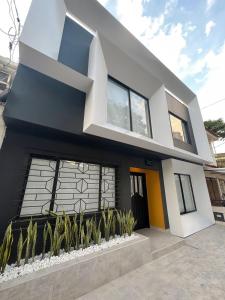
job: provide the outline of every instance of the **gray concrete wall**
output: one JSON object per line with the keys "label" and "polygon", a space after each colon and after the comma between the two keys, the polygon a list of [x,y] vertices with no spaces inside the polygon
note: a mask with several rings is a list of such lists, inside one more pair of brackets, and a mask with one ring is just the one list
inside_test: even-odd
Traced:
{"label": "gray concrete wall", "polygon": [[0,285],[0,299],[3,300],[48,300],[63,300],[61,299],[71,300],[93,290],[98,287],[109,282],[130,271],[141,266],[151,260],[152,258],[150,239],[141,235],[138,238],[120,245],[115,246],[106,250],[77,259],[72,260],[31,274],[11,281],[6,282]]}

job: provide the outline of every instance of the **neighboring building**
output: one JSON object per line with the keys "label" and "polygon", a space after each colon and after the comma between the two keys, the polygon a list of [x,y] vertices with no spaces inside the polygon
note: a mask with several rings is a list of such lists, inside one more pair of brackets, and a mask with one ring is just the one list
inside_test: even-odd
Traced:
{"label": "neighboring building", "polygon": [[215,220],[220,223],[225,221],[225,168],[222,168],[217,165],[217,162],[216,158],[218,154],[215,154],[214,142],[218,140],[218,137],[214,134],[208,130],[206,130],[209,143],[212,155],[214,157],[213,161],[215,161],[211,164],[205,165],[204,170],[205,168],[205,174],[209,193],[212,206],[214,214]]}
{"label": "neighboring building", "polygon": [[31,5],[19,44],[20,50],[20,63],[6,105],[4,114],[7,130],[0,156],[0,171],[2,180],[0,182],[1,207],[0,212],[1,228],[5,228],[9,220],[13,220],[18,228],[31,216],[40,221],[48,217],[48,211],[72,213],[83,211],[87,214],[99,213],[104,207],[132,209],[138,222],[137,228],[152,226],[164,229],[169,228],[172,234],[184,237],[194,233],[214,223],[214,220],[202,164],[212,162],[209,146],[196,95],[168,69],[96,1],[90,0],[63,0],[34,0]]}
{"label": "neighboring building", "polygon": [[215,154],[215,158],[217,163],[217,166],[221,168],[225,168],[225,153],[217,153],[219,154]]}
{"label": "neighboring building", "polygon": [[9,62],[7,58],[0,56],[0,149],[2,144],[5,134],[6,127],[3,118],[2,114],[3,116],[4,107],[8,92],[13,80],[16,70],[17,65],[13,62]]}

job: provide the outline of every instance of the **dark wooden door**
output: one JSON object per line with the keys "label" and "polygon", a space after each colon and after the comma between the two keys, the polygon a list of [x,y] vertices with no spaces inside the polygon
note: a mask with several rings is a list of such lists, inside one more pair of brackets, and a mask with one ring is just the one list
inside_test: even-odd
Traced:
{"label": "dark wooden door", "polygon": [[147,200],[146,181],[145,174],[141,173],[130,173],[131,193],[131,199],[133,215],[137,221],[137,224],[135,229],[139,229],[149,227],[148,207]]}

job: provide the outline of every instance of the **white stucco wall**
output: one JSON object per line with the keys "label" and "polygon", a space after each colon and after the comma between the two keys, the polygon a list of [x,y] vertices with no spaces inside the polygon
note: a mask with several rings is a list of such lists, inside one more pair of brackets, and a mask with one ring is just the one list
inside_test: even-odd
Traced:
{"label": "white stucco wall", "polygon": [[[215,223],[211,205],[206,182],[205,177],[204,171],[202,166],[195,164],[188,163],[180,160],[169,159],[162,161],[163,173],[166,196],[167,207],[171,233],[183,237],[185,237],[205,228]],[[197,209],[197,211],[188,214],[180,215],[179,206],[176,190],[175,180],[174,173],[187,174],[191,176],[191,180]]]}
{"label": "white stucco wall", "polygon": [[64,24],[66,12],[66,8],[63,0],[47,0],[49,1],[41,0],[33,0],[30,7],[23,29],[20,39],[21,42],[34,49],[56,60],[58,59],[58,55],[60,47]]}

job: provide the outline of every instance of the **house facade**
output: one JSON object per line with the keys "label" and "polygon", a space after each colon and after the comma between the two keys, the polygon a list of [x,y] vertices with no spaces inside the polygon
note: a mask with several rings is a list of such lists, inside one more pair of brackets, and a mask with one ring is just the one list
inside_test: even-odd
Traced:
{"label": "house facade", "polygon": [[217,157],[223,158],[223,154],[216,154],[215,148],[214,146],[214,142],[218,140],[218,137],[213,133],[208,130],[206,130],[209,143],[211,151],[213,158],[213,162],[210,164],[205,165],[204,169],[210,198],[213,211],[216,222],[221,224],[225,224],[225,169],[221,164],[221,159],[218,164]]}
{"label": "house facade", "polygon": [[196,232],[213,224],[214,220],[203,168],[204,163],[212,161],[211,155],[196,95],[168,69],[147,49],[96,1],[51,0],[47,1],[33,0],[20,39],[20,63],[4,111],[4,120],[7,128],[0,155],[0,171],[1,175],[0,188],[1,205],[0,216],[2,232],[11,219],[19,227],[31,217],[41,221],[49,217],[49,211],[72,213],[98,214],[104,208],[132,209],[137,220],[137,229],[151,226],[163,229],[169,229],[172,234],[184,237]]}

